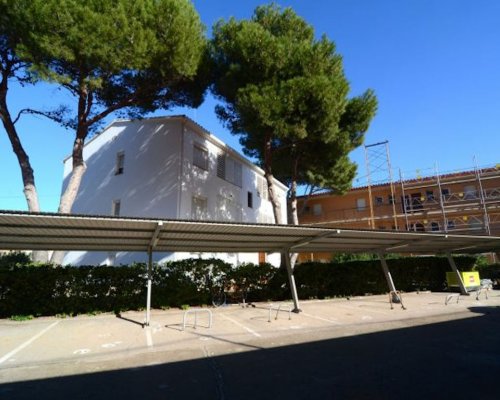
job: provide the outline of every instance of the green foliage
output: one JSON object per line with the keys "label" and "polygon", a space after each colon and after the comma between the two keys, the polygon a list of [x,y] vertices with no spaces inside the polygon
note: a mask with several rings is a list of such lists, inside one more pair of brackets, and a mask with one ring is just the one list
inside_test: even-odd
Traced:
{"label": "green foliage", "polygon": [[25,33],[16,51],[20,58],[31,63],[31,70],[38,78],[59,84],[78,100],[79,104],[77,112],[80,119],[58,115],[56,119],[75,129],[88,127],[103,117],[102,113],[124,109],[132,116],[159,108],[167,108],[173,105],[192,105],[200,103],[204,88],[195,79],[205,51],[204,28],[192,4],[187,0],[144,0],[139,2],[130,0],[104,0],[83,2],[72,0],[26,0],[16,2],[9,12],[24,19]]}
{"label": "green foliage", "polygon": [[[324,298],[328,296],[343,296],[362,295],[366,293],[379,294],[388,292],[387,285],[381,266],[380,260],[373,259],[369,260],[357,260],[339,263],[303,263],[296,266],[295,277],[298,287],[299,296],[304,299],[313,298]],[[451,270],[446,257],[400,257],[386,260],[394,282],[398,290],[406,291],[425,290],[439,291],[443,290],[446,279],[446,272]],[[454,258],[458,268],[465,271],[473,269],[477,258],[469,256],[459,256]]]}
{"label": "green foliage", "polygon": [[[29,316],[56,315],[62,318],[79,314],[93,315],[102,312],[133,310],[142,310],[146,301],[146,265],[137,264],[132,266],[110,267],[104,266],[90,267],[54,267],[45,265],[34,268],[27,266],[16,266],[9,269],[0,269],[0,318],[25,318]],[[211,303],[213,293],[223,288],[232,302],[251,301],[282,300],[290,298],[287,273],[268,264],[257,265],[245,264],[234,267],[218,259],[189,259],[154,266],[152,306],[159,309],[174,307],[184,309],[188,306],[199,306]],[[296,265],[295,274],[299,296],[304,299],[359,295],[366,293],[378,294],[387,292],[387,286],[379,260],[358,260],[340,263],[305,263]],[[450,270],[447,259],[442,257],[389,258],[387,261],[397,288],[404,291],[423,290],[442,290],[446,271]],[[500,279],[500,269],[498,265],[479,267],[482,278]],[[458,268],[462,270],[471,270],[476,262],[474,257],[459,256],[455,258]]]}
{"label": "green foliage", "polygon": [[25,321],[34,319],[34,316],[32,315],[12,315],[10,318],[11,320],[16,321]]}
{"label": "green foliage", "polygon": [[29,256],[25,253],[21,252],[12,252],[6,254],[0,255],[0,269],[11,269],[17,266],[26,265],[31,264],[31,260]]}
{"label": "green foliage", "polygon": [[239,135],[245,153],[259,161],[268,176],[272,174],[291,187],[290,198],[294,199],[296,184],[308,184],[332,189],[339,193],[349,189],[356,172],[356,167],[347,156],[350,151],[361,144],[365,133],[376,111],[377,101],[371,89],[358,97],[348,98],[349,84],[344,74],[341,56],[335,52],[335,44],[326,38],[315,39],[313,28],[289,8],[282,9],[274,5],[257,7],[251,20],[237,21],[233,18],[226,22],[220,21],[214,26],[211,52],[215,73],[213,91],[225,104],[216,108],[217,114],[228,126],[233,133]]}

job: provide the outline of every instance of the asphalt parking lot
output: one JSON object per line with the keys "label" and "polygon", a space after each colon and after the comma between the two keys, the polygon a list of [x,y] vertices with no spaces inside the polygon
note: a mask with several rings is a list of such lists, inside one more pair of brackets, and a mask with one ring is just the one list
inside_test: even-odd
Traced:
{"label": "asphalt parking lot", "polygon": [[288,314],[286,302],[279,313],[273,308],[269,323],[269,303],[260,303],[246,309],[236,304],[211,310],[213,320],[210,328],[207,309],[197,313],[197,328],[193,327],[194,311],[190,312],[183,330],[183,310],[153,310],[150,327],[143,327],[144,312],[130,312],[117,316],[110,314],[62,319],[44,318],[21,322],[0,319],[0,399],[45,399],[132,398],[144,396],[150,399],[274,399],[278,398],[303,399],[361,399],[464,398],[499,399],[500,391],[496,382],[500,374],[500,291],[490,291],[489,299],[464,296],[445,305],[446,293],[408,293],[403,298],[406,310],[396,303],[391,311],[387,296],[372,296],[341,299],[302,301],[300,314]]}

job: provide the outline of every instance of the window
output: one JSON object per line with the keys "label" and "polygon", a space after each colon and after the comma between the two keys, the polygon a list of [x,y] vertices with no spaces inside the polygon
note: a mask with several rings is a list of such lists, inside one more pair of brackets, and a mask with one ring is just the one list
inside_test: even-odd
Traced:
{"label": "window", "polygon": [[217,176],[222,179],[225,179],[226,175],[226,173],[225,175],[226,169],[225,164],[226,158],[224,154],[218,154],[217,159]]}
{"label": "window", "polygon": [[362,211],[366,209],[366,200],[363,198],[359,198],[361,199],[357,199],[356,203],[358,212],[359,211]]}
{"label": "window", "polygon": [[313,214],[316,216],[318,216],[322,214],[322,205],[320,204],[314,204],[313,207]]}
{"label": "window", "polygon": [[455,222],[452,220],[448,220],[447,223],[447,228],[450,229],[455,229]]}
{"label": "window", "polygon": [[242,164],[239,162],[229,157],[224,154],[219,154],[217,157],[217,176],[239,187],[242,187]]}
{"label": "window", "polygon": [[268,198],[268,186],[265,177],[259,176],[257,176],[257,193],[259,197],[265,200],[269,199]]}
{"label": "window", "polygon": [[204,170],[208,170],[208,150],[196,144],[193,147],[193,165],[194,165]]}
{"label": "window", "polygon": [[420,191],[419,193],[415,193],[411,194],[411,205],[413,210],[421,209],[423,208],[422,203],[423,198],[422,197]]}
{"label": "window", "polygon": [[439,223],[437,222],[431,222],[431,231],[438,231],[440,230],[439,225]]}
{"label": "window", "polygon": [[392,204],[391,205],[395,203],[393,195],[389,195],[388,198],[388,204]]}
{"label": "window", "polygon": [[118,152],[116,156],[115,175],[118,175],[123,174],[124,170],[124,156],[125,158],[124,152]]}
{"label": "window", "polygon": [[249,208],[253,208],[253,193],[251,192],[247,192],[247,205]]}
{"label": "window", "polygon": [[464,189],[464,199],[475,199],[477,198],[477,194],[475,186],[471,185],[472,186],[465,186]]}
{"label": "window", "polygon": [[444,187],[441,191],[442,196],[446,199],[450,196],[450,192],[449,189],[445,188]]}
{"label": "window", "polygon": [[432,190],[427,190],[426,193],[426,199],[429,201],[433,201],[434,199],[434,194]]}
{"label": "window", "polygon": [[121,206],[121,201],[119,200],[113,200],[112,205],[112,215],[115,216],[120,216]]}
{"label": "window", "polygon": [[375,197],[375,205],[379,206],[382,205],[383,205],[383,198],[381,197]]}

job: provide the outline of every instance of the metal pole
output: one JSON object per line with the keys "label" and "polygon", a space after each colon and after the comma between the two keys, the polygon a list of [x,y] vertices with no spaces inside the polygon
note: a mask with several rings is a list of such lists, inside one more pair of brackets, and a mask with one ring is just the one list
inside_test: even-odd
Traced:
{"label": "metal pole", "polygon": [[406,226],[406,230],[409,231],[410,229],[407,211],[407,207],[406,198],[404,187],[404,182],[402,174],[401,169],[399,169],[399,174],[400,182],[402,193],[402,205],[405,218]]}
{"label": "metal pole", "polygon": [[383,254],[379,252],[379,256],[384,274],[389,288],[390,292],[392,292],[392,296],[393,302],[399,302],[399,299],[396,293],[396,289],[390,272],[385,258]]}
{"label": "metal pole", "polygon": [[482,185],[482,183],[480,173],[481,172],[479,168],[478,167],[476,157],[474,157],[475,170],[476,176],[478,182],[479,188],[480,201],[483,207],[484,219],[484,223],[485,229],[488,235],[492,235],[491,234],[489,223],[489,217],[487,208],[485,200],[484,191]]}
{"label": "metal pole", "polygon": [[444,202],[442,191],[441,182],[439,173],[438,169],[438,165],[436,162],[435,167],[436,177],[438,186],[439,194],[440,207],[442,212],[443,220],[443,224],[444,232],[448,233],[448,225],[445,211]]}
{"label": "metal pole", "polygon": [[148,266],[147,277],[148,275],[147,284],[147,295],[146,316],[146,320],[145,325],[148,326],[150,325],[150,314],[151,302],[152,280],[152,250],[151,246],[148,250]]}
{"label": "metal pole", "polygon": [[459,271],[451,254],[447,252],[446,256],[447,254],[448,261],[453,271],[456,273],[458,280],[460,291],[462,295],[467,295],[468,293]]}
{"label": "metal pole", "polygon": [[390,181],[390,185],[392,200],[392,205],[393,215],[395,230],[399,230],[396,211],[395,200],[395,193],[393,179],[391,162],[390,161],[390,156],[389,151],[388,142],[386,142],[386,153],[388,165]]}
{"label": "metal pole", "polygon": [[372,197],[371,182],[371,174],[369,162],[368,157],[368,152],[367,147],[369,146],[364,145],[365,151],[365,161],[367,172],[368,185],[369,205],[370,214],[369,225],[370,228],[373,229],[375,228],[374,223],[374,214]]}
{"label": "metal pole", "polygon": [[290,254],[289,250],[281,252],[284,260],[285,260],[290,287],[292,297],[294,305],[294,309],[293,312],[298,313],[301,311],[299,307],[299,303],[296,286],[290,259]]}

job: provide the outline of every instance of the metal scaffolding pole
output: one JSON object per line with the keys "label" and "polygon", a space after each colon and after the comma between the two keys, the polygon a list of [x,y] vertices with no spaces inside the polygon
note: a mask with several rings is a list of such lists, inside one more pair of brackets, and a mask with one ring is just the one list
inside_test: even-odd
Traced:
{"label": "metal scaffolding pole", "polygon": [[390,156],[389,151],[388,142],[386,142],[386,151],[388,166],[390,182],[391,195],[392,199],[392,207],[394,224],[395,230],[399,230],[395,203],[395,191],[393,181],[392,168],[390,160]]}
{"label": "metal scaffolding pole", "polygon": [[406,198],[405,193],[404,186],[404,182],[402,174],[401,169],[399,169],[399,176],[402,193],[402,206],[405,218],[406,226],[406,230],[409,231],[410,229],[408,217],[407,208]]}
{"label": "metal scaffolding pole", "polygon": [[448,232],[448,227],[445,209],[444,206],[444,202],[442,190],[441,186],[441,182],[437,164],[436,162],[435,167],[436,179],[437,181],[439,193],[439,197],[440,207],[442,212],[444,232]]}
{"label": "metal scaffolding pole", "polygon": [[483,208],[484,226],[487,234],[491,236],[491,232],[489,222],[489,217],[485,199],[484,190],[483,190],[480,171],[478,167],[476,157],[474,157],[474,165],[476,176],[478,182],[479,188],[479,196],[481,204]]}
{"label": "metal scaffolding pole", "polygon": [[372,174],[379,175],[379,181],[387,182],[388,179],[389,181],[391,192],[393,217],[395,229],[398,229],[398,223],[396,214],[395,199],[394,200],[395,193],[390,158],[388,140],[385,141],[364,146],[365,152],[365,161],[367,173],[367,182],[369,202],[370,217],[369,220],[369,227],[375,230],[375,221],[372,188]]}

